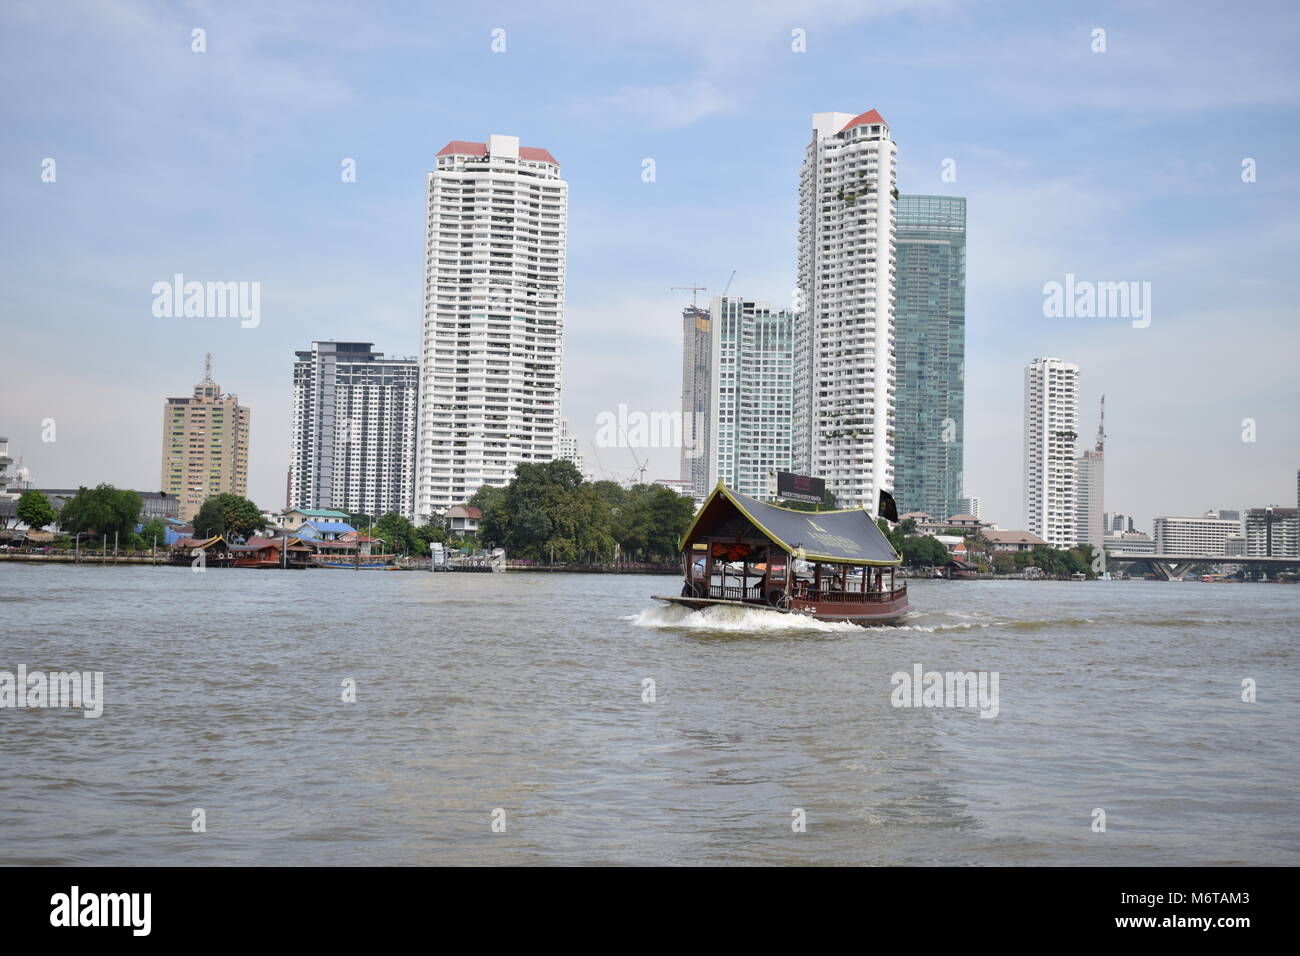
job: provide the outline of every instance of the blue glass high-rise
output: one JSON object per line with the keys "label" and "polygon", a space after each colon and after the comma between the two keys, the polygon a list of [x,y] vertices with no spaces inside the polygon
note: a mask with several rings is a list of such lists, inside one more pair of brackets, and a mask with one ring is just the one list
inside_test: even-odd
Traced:
{"label": "blue glass high-rise", "polygon": [[965,310],[966,199],[962,197],[915,195],[900,195],[896,209],[896,288],[895,311],[896,385],[894,492],[899,511],[922,511],[939,521],[958,513],[963,490]]}

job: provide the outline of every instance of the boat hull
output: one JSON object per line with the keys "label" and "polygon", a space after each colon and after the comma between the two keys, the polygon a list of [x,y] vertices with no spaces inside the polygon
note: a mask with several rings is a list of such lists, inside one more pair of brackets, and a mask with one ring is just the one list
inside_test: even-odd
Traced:
{"label": "boat hull", "polygon": [[911,609],[905,592],[894,599],[856,603],[820,604],[795,600],[788,609],[762,603],[722,599],[654,595],[653,599],[697,610],[718,606],[728,606],[746,608],[781,614],[801,615],[825,622],[846,622],[861,625],[883,625],[896,623],[902,620]]}

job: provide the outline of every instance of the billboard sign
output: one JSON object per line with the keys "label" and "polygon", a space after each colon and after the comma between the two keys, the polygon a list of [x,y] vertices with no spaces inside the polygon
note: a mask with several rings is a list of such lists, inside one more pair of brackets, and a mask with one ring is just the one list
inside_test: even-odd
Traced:
{"label": "billboard sign", "polygon": [[776,496],[780,499],[819,503],[823,501],[825,492],[825,483],[824,479],[784,472],[776,472]]}

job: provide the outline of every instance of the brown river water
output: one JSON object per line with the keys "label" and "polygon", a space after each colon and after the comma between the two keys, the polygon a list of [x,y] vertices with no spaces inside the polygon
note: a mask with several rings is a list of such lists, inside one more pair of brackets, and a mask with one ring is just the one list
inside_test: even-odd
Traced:
{"label": "brown river water", "polygon": [[[205,570],[166,568],[0,565],[0,670],[103,672],[102,717],[69,708],[0,708],[0,864],[377,864],[829,864],[1096,865],[1299,864],[1300,586],[1131,582],[911,582],[913,614],[902,627],[821,624],[755,611],[688,613],[650,601],[651,593],[678,593],[676,578],[629,575]],[[919,667],[924,671],[997,673],[996,717],[971,706],[897,708],[894,677]],[[1254,680],[1257,700],[1243,702],[1242,680]],[[1105,832],[1094,831],[1095,810],[1105,810]],[[355,702],[344,702],[345,681],[355,681]],[[203,809],[204,832],[193,831],[196,807]]]}

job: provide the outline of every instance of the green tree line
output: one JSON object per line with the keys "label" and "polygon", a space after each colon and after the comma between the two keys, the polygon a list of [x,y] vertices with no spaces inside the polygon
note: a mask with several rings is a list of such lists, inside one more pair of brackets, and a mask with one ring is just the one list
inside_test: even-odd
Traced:
{"label": "green tree line", "polygon": [[562,562],[600,563],[614,560],[616,549],[622,560],[649,561],[672,561],[678,556],[678,542],[695,513],[694,502],[663,486],[642,484],[626,489],[611,481],[586,482],[570,461],[519,465],[513,480],[504,487],[482,486],[468,502],[481,510],[479,542],[505,548],[511,557]]}

